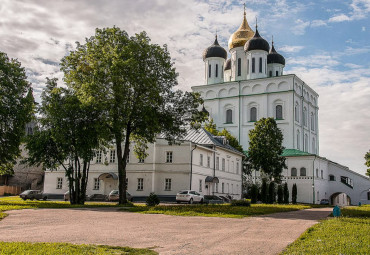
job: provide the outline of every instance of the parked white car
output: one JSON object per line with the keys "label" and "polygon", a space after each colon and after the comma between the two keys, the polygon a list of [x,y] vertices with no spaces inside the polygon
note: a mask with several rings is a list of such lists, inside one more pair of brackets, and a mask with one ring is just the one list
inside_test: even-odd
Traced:
{"label": "parked white car", "polygon": [[186,202],[190,204],[197,203],[203,203],[204,201],[204,196],[195,191],[191,190],[185,190],[178,192],[176,196],[176,202],[178,203],[182,202]]}

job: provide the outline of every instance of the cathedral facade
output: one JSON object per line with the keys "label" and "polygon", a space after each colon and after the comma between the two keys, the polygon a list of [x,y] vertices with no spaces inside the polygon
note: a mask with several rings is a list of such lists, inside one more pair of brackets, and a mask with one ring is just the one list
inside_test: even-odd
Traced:
{"label": "cathedral facade", "polygon": [[[270,45],[259,33],[257,23],[254,32],[249,25],[244,10],[244,15],[240,26],[230,37],[228,44],[229,53],[219,44],[217,34],[213,44],[204,50],[203,57],[204,65],[205,84],[200,86],[193,86],[192,90],[199,93],[204,100],[204,107],[209,113],[218,129],[226,129],[238,139],[246,152],[249,146],[249,131],[254,128],[254,123],[263,117],[273,117],[284,136],[283,146],[286,148],[283,155],[287,157],[288,169],[283,170],[283,180],[288,183],[290,190],[295,182],[298,187],[298,201],[306,203],[319,203],[323,199],[329,199],[332,204],[343,204],[370,203],[370,183],[368,178],[350,170],[346,167],[319,156],[318,94],[302,80],[294,74],[284,75],[285,58],[277,52],[273,40]],[[261,181],[258,170],[249,177],[255,183]]]}

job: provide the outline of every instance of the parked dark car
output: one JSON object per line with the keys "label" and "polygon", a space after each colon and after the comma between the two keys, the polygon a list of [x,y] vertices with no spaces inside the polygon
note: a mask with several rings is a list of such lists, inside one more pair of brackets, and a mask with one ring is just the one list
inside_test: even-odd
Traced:
{"label": "parked dark car", "polygon": [[92,201],[108,201],[108,199],[107,195],[101,194],[94,194],[90,196],[89,200]]}
{"label": "parked dark car", "polygon": [[232,200],[227,197],[223,196],[218,196],[226,203],[230,203],[231,201]]}
{"label": "parked dark car", "polygon": [[329,205],[330,204],[328,199],[321,199],[320,204],[323,205]]}
{"label": "parked dark car", "polygon": [[31,200],[37,199],[38,200],[47,200],[47,195],[43,194],[43,192],[39,190],[26,190],[20,194],[20,198],[22,198],[24,200],[30,199]]}
{"label": "parked dark car", "polygon": [[[112,190],[108,196],[108,201],[114,202],[112,201],[118,201],[119,199],[119,191],[117,190]],[[132,202],[133,200],[133,199],[132,195],[128,192],[126,190],[126,196],[127,200]]]}
{"label": "parked dark car", "polygon": [[223,204],[224,202],[224,201],[221,197],[213,195],[205,195],[204,198],[204,203],[209,204]]}

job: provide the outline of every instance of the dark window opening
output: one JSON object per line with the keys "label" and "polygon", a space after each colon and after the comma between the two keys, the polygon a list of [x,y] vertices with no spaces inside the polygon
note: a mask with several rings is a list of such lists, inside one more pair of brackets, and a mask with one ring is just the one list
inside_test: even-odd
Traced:
{"label": "dark window opening", "polygon": [[218,75],[218,64],[216,64],[215,71],[215,76],[217,79]]}
{"label": "dark window opening", "polygon": [[283,105],[277,105],[276,108],[276,119],[279,120],[283,119],[282,106]]}
{"label": "dark window opening", "polygon": [[300,176],[306,176],[306,167],[305,169],[304,167],[300,169]]}
{"label": "dark window opening", "polygon": [[269,77],[272,77],[272,71],[269,71]]}
{"label": "dark window opening", "polygon": [[250,61],[248,58],[247,63],[247,74],[249,74],[250,70],[249,72],[250,65]]}
{"label": "dark window opening", "polygon": [[334,175],[329,175],[329,181],[335,181],[336,180]]}
{"label": "dark window opening", "polygon": [[277,70],[276,72],[276,76],[279,76],[279,72]]}
{"label": "dark window opening", "polygon": [[255,73],[255,58],[252,58],[252,73]]}
{"label": "dark window opening", "polygon": [[341,182],[351,188],[353,188],[353,183],[352,179],[349,179],[351,178],[345,176],[341,176]]}
{"label": "dark window opening", "polygon": [[297,169],[296,168],[292,168],[291,171],[291,176],[297,176]]}
{"label": "dark window opening", "polygon": [[241,58],[238,58],[238,76],[241,76]]}
{"label": "dark window opening", "polygon": [[232,123],[232,110],[230,109],[229,108],[226,112],[226,123]]}
{"label": "dark window opening", "polygon": [[260,56],[259,61],[259,72],[262,73],[262,59]]}
{"label": "dark window opening", "polygon": [[209,79],[211,76],[211,65],[209,65]]}
{"label": "dark window opening", "polygon": [[250,110],[250,121],[257,121],[257,111],[256,107],[252,107]]}

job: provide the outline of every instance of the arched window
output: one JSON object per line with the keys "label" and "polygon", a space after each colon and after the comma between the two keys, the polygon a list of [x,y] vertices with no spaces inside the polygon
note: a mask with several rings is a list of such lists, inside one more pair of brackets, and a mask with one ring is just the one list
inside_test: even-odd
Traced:
{"label": "arched window", "polygon": [[215,67],[215,76],[217,79],[218,75],[218,64],[216,64]]}
{"label": "arched window", "polygon": [[313,138],[312,141],[312,153],[315,154],[316,154],[316,145],[315,138]]}
{"label": "arched window", "polygon": [[305,152],[308,152],[308,136],[309,135],[305,134],[304,143]]}
{"label": "arched window", "polygon": [[252,58],[252,73],[255,73],[255,58]]}
{"label": "arched window", "polygon": [[300,176],[306,176],[306,168],[302,167],[300,170]]}
{"label": "arched window", "polygon": [[263,65],[262,61],[262,57],[260,57],[259,60],[259,72],[262,73],[262,65]]}
{"label": "arched window", "polygon": [[314,132],[315,128],[315,120],[314,115],[315,117],[314,113],[311,113],[311,130],[313,130]]}
{"label": "arched window", "polygon": [[317,168],[316,171],[316,177],[319,177],[319,172]]}
{"label": "arched window", "polygon": [[279,120],[283,119],[282,106],[283,105],[276,105],[276,119]]}
{"label": "arched window", "polygon": [[296,102],[295,107],[295,121],[299,122],[299,107],[298,102]]}
{"label": "arched window", "polygon": [[208,69],[209,71],[209,79],[211,76],[211,65],[210,64]]}
{"label": "arched window", "polygon": [[224,75],[223,70],[224,72],[224,66],[222,64],[221,71],[221,77],[225,76]]}
{"label": "arched window", "polygon": [[226,110],[226,123],[232,123],[232,111],[233,110],[230,109]]}
{"label": "arched window", "polygon": [[241,76],[241,58],[238,58],[238,76]]}
{"label": "arched window", "polygon": [[297,130],[297,148],[299,151],[300,147],[300,132],[301,131]]}
{"label": "arched window", "polygon": [[306,107],[304,107],[303,112],[303,122],[304,126],[308,127],[307,126],[307,111]]}
{"label": "arched window", "polygon": [[295,168],[291,168],[291,176],[297,176],[297,169]]}
{"label": "arched window", "polygon": [[250,110],[250,121],[257,121],[257,111],[256,107],[252,107]]}
{"label": "arched window", "polygon": [[323,180],[323,170],[321,170],[321,177]]}

